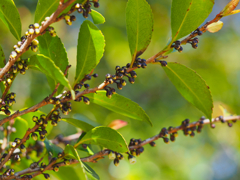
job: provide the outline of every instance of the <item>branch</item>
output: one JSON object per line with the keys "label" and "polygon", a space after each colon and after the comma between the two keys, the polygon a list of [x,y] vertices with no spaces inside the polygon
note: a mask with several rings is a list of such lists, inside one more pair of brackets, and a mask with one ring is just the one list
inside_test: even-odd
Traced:
{"label": "branch", "polygon": [[[201,119],[198,121],[190,123],[186,126],[182,124],[181,126],[178,126],[174,128],[171,128],[171,130],[168,130],[167,134],[171,134],[183,130],[187,128],[191,128],[199,126],[203,126],[209,124],[211,124],[210,123],[209,119]],[[24,178],[19,176],[30,173],[37,172],[32,176],[34,177],[42,173],[42,172],[39,167],[37,167],[32,169],[30,168],[17,172],[12,176],[3,176],[2,179],[4,180],[15,179],[19,179],[24,180]],[[159,138],[163,138],[162,130],[161,129],[160,133],[152,137],[142,141],[137,145],[131,145],[128,147],[130,151],[141,148],[142,147],[147,144],[149,144],[159,139]],[[99,159],[103,159],[103,157],[108,155],[110,150],[109,149],[105,149],[99,152],[98,152],[91,156],[86,157],[81,159],[82,162],[97,162]],[[235,121],[240,120],[240,116],[228,116],[226,117],[218,117],[214,119],[212,119],[212,123],[223,122]],[[43,170],[53,170],[53,167],[55,166],[62,167],[60,166],[65,166],[67,165],[63,162],[57,163],[52,163],[52,162]],[[79,163],[78,160],[71,159],[69,164],[74,164]],[[70,136],[66,139],[77,138],[74,136]]]}
{"label": "branch", "polygon": [[2,79],[4,75],[8,72],[11,67],[24,52],[26,52],[29,46],[34,39],[42,34],[46,29],[50,25],[55,22],[56,22],[57,18],[60,14],[63,11],[76,0],[70,0],[65,3],[60,3],[60,4],[55,12],[50,16],[48,20],[43,23],[39,28],[40,32],[38,35],[35,34],[28,36],[27,40],[21,45],[20,50],[21,52],[17,54],[18,55],[14,58],[11,58],[10,56],[9,60],[2,70],[0,72],[0,79]]}

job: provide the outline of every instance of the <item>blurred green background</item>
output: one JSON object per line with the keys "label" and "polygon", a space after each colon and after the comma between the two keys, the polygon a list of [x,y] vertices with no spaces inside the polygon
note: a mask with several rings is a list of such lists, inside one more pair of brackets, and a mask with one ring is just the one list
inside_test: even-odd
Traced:
{"label": "blurred green background", "polygon": [[[175,180],[186,179],[203,180],[212,180],[239,179],[240,173],[240,147],[239,134],[240,126],[237,122],[231,129],[225,124],[217,124],[215,129],[206,126],[201,134],[197,134],[194,138],[186,137],[180,132],[176,142],[168,144],[163,143],[161,139],[156,142],[157,146],[153,148],[147,145],[143,154],[137,158],[137,164],[130,165],[125,155],[125,160],[120,161],[119,167],[114,167],[113,162],[106,158],[94,164],[88,163],[99,175],[101,180],[144,180],[148,179],[155,180],[164,179]],[[203,114],[184,99],[175,88],[159,65],[148,65],[148,69],[141,69],[137,70],[138,77],[134,85],[129,84],[118,93],[127,97],[138,103],[146,112],[153,123],[153,127],[112,112],[94,104],[87,106],[83,103],[73,103],[73,112],[69,115],[78,114],[83,115],[94,121],[106,126],[112,121],[116,119],[127,121],[128,125],[118,130],[128,142],[132,138],[138,138],[145,139],[158,133],[162,127],[177,126],[186,118],[196,122]],[[212,93],[215,106],[213,117],[221,115],[218,106],[222,105],[230,112],[234,114],[240,114],[239,106],[240,96],[240,14],[223,18],[224,25],[222,30],[214,34],[206,32],[200,39],[199,47],[196,51],[189,45],[183,46],[184,50],[181,54],[176,52],[169,55],[168,61],[179,62],[195,70],[208,84]],[[106,19],[105,24],[97,26],[102,30],[106,40],[106,47],[104,56],[95,71],[100,77],[90,82],[90,87],[95,87],[103,81],[106,73],[113,73],[116,65],[122,66],[131,61],[125,25],[125,9],[127,0],[100,0],[100,7],[98,11],[102,13]],[[34,105],[51,93],[45,75],[29,69],[25,75],[18,75],[12,87],[12,91],[17,93],[16,104],[12,107],[16,110]],[[171,1],[148,0],[152,8],[154,17],[154,29],[151,43],[147,50],[141,57],[147,59],[162,49],[168,41],[170,36],[170,17]],[[53,25],[65,46],[71,66],[69,78],[72,83],[75,75],[77,40],[80,25],[84,20],[81,15],[74,13],[77,17],[77,21],[72,26],[68,26],[62,21]],[[14,0],[20,13],[23,32],[27,30],[29,24],[33,23],[37,0]],[[0,43],[7,57],[12,50],[13,45],[17,42],[0,20]],[[60,173],[51,172],[51,177],[58,179],[79,179],[75,175],[78,165],[73,168],[60,168]],[[53,138],[58,134],[69,135],[79,131],[74,127],[62,122],[54,128],[49,138]],[[209,18],[210,21],[229,1],[219,0],[215,4],[213,11]],[[26,59],[34,53],[28,52],[22,56]],[[39,109],[47,113],[52,106]],[[42,175],[34,179],[44,179]]]}

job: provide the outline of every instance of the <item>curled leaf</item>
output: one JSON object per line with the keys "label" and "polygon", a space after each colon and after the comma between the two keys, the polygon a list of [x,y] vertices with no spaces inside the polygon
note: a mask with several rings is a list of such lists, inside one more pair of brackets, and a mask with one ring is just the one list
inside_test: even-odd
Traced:
{"label": "curled leaf", "polygon": [[109,127],[116,130],[121,128],[127,125],[128,123],[125,121],[118,119],[117,119],[113,121],[107,126]]}
{"label": "curled leaf", "polygon": [[218,21],[218,22],[213,23],[207,26],[207,31],[211,32],[212,33],[219,32],[217,31],[221,30],[224,24],[222,21]]}

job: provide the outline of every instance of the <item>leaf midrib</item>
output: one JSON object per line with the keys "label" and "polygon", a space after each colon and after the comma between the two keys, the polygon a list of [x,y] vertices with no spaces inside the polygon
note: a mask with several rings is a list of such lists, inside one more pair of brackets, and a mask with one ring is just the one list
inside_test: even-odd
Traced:
{"label": "leaf midrib", "polygon": [[9,20],[5,14],[0,7],[0,10],[4,16],[4,17],[11,26],[14,31],[16,34],[18,38],[19,41],[20,37],[17,32],[18,32],[15,27],[14,25],[13,27],[13,25],[10,20]]}
{"label": "leaf midrib", "polygon": [[[126,109],[121,108],[118,106],[112,105],[112,103],[109,103],[105,101],[103,102],[106,103],[108,105],[110,105],[117,108],[118,109],[123,110],[121,111],[127,112],[127,115],[129,112],[133,112],[131,111],[126,111]],[[136,116],[130,116],[134,119],[142,120],[144,119],[138,118],[137,114]],[[91,97],[89,97],[94,99],[102,102],[101,99]],[[135,115],[135,114],[134,113],[134,115]]]}
{"label": "leaf midrib", "polygon": [[176,71],[173,71],[169,66],[165,66],[176,75],[176,78],[177,76],[180,80],[192,93],[200,103],[204,109],[206,114],[207,110],[206,108],[205,110],[205,107],[203,103],[202,103],[198,97],[192,90],[185,82],[179,75],[174,72]]}
{"label": "leaf midrib", "polygon": [[188,9],[190,10],[186,12],[185,17],[184,17],[182,22],[178,30],[177,31],[177,32],[172,41],[173,42],[174,42],[180,31],[182,27],[185,22],[185,20],[188,15],[188,14],[190,11],[191,5],[192,7],[193,0],[192,0]]}
{"label": "leaf midrib", "polygon": [[48,6],[50,7],[45,11],[45,14],[44,12],[38,21],[39,24],[42,20],[44,16],[45,17],[46,14],[49,10],[50,9],[54,6],[52,5],[56,5],[54,4],[60,0],[56,0],[55,2],[50,5],[52,6]]}
{"label": "leaf midrib", "polygon": [[[90,35],[90,33],[91,35],[90,30],[89,33],[89,37],[88,41],[86,54],[84,59],[84,63],[83,64],[80,73],[79,71],[79,75],[74,84],[75,85],[80,79],[80,77],[82,73],[86,63],[89,51],[90,47],[89,49],[91,40]],[[89,30],[89,28],[87,29]]]}

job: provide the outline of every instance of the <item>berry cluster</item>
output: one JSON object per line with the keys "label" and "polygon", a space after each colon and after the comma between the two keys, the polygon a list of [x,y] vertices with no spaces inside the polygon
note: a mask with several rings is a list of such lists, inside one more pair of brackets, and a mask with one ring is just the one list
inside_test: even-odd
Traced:
{"label": "berry cluster", "polygon": [[[223,123],[225,123],[227,121],[222,117],[224,116],[219,116],[218,119]],[[228,127],[232,127],[234,125],[232,123],[228,121],[227,122]],[[236,121],[238,120],[233,120],[235,121],[231,121],[234,123],[238,122]]]}
{"label": "berry cluster", "polygon": [[76,21],[76,17],[74,15],[68,16],[70,15],[67,15],[63,18],[65,18],[65,21],[67,25],[72,25],[72,22],[75,21]]}
{"label": "berry cluster", "polygon": [[175,41],[173,45],[172,43],[172,46],[170,47],[172,47],[177,50],[177,51],[181,53],[183,51],[183,47],[181,45],[181,41]]}
{"label": "berry cluster", "polygon": [[[137,58],[134,63],[133,66],[133,68],[137,67],[138,68],[146,68],[147,67],[146,60],[145,59]],[[130,63],[128,63],[127,66],[128,69],[130,67]]]}
{"label": "berry cluster", "polygon": [[115,160],[113,162],[115,166],[118,166],[121,159],[122,160],[123,159],[123,155],[119,153],[109,150],[108,152],[108,156],[110,160]]}
{"label": "berry cluster", "polygon": [[[85,81],[90,80],[93,78],[91,77],[97,78],[98,76],[98,74],[94,73],[96,74],[91,75],[89,74],[84,77],[80,82],[81,83],[79,83],[74,86],[75,94],[77,94],[80,92],[76,89],[81,89],[83,87],[87,89],[90,87],[89,84],[85,83]],[[90,100],[89,98],[84,96],[81,96],[75,99],[76,102],[81,102],[82,100],[85,104],[89,105],[90,104]]]}
{"label": "berry cluster", "polygon": [[192,39],[187,42],[190,43],[194,49],[197,49],[198,47],[199,39],[196,37]]}
{"label": "berry cluster", "polygon": [[197,28],[196,30],[192,32],[192,34],[196,34],[200,36],[204,33],[201,31],[200,32],[200,28]]}
{"label": "berry cluster", "polygon": [[49,31],[50,35],[53,37],[57,36],[56,35],[56,32],[54,28],[49,26],[46,30]]}
{"label": "berry cluster", "polygon": [[[127,72],[127,68],[131,66],[130,65],[128,62],[127,66],[119,67],[121,66],[116,66],[115,68],[116,72],[115,75],[107,74],[106,77],[105,82],[109,84],[117,83],[116,84],[118,89],[121,90],[122,90],[123,86],[126,86],[126,80],[123,79],[123,77],[127,77],[129,82],[134,85],[135,79],[137,76],[136,72],[134,71]],[[106,91],[106,96],[109,98],[111,98],[113,94],[117,93],[115,92],[117,91],[113,88],[108,86],[105,86],[104,88]],[[129,75],[130,73],[130,77]]]}
{"label": "berry cluster", "polygon": [[11,113],[9,109],[9,107],[16,103],[15,96],[16,98],[16,94],[13,92],[10,93],[5,97],[4,102],[1,98],[0,101],[1,105],[2,103],[2,107],[0,107],[0,111],[3,111],[6,115],[10,115]]}
{"label": "berry cluster", "polygon": [[[60,106],[60,108],[62,112],[64,115],[68,115],[68,113],[72,111],[72,107],[71,102],[64,102],[66,103],[61,103]],[[53,112],[57,119],[59,119],[59,110],[58,112],[57,110]]]}
{"label": "berry cluster", "polygon": [[[38,135],[35,132],[38,132],[40,137],[40,140],[43,141],[44,141],[47,134],[46,128],[48,124],[47,116],[45,114],[41,114],[39,119],[37,116],[33,116],[32,119],[36,124],[40,125],[40,126],[37,130],[31,134],[32,139],[35,141],[38,139]],[[53,119],[52,122],[54,121]]]}
{"label": "berry cluster", "polygon": [[14,175],[14,173],[15,173],[13,169],[7,169],[3,174],[3,175],[8,176]]}
{"label": "berry cluster", "polygon": [[39,29],[40,25],[37,23],[33,24],[30,24],[29,27],[28,31],[25,32],[25,36],[27,37],[31,35],[36,34],[36,35],[40,34],[40,30]]}
{"label": "berry cluster", "polygon": [[86,18],[88,17],[89,13],[91,13],[91,7],[93,2],[94,7],[97,8],[101,5],[99,5],[99,0],[94,0],[90,1],[88,0],[84,5],[77,3],[73,6],[73,9],[79,11],[77,12],[83,14],[83,17]]}

